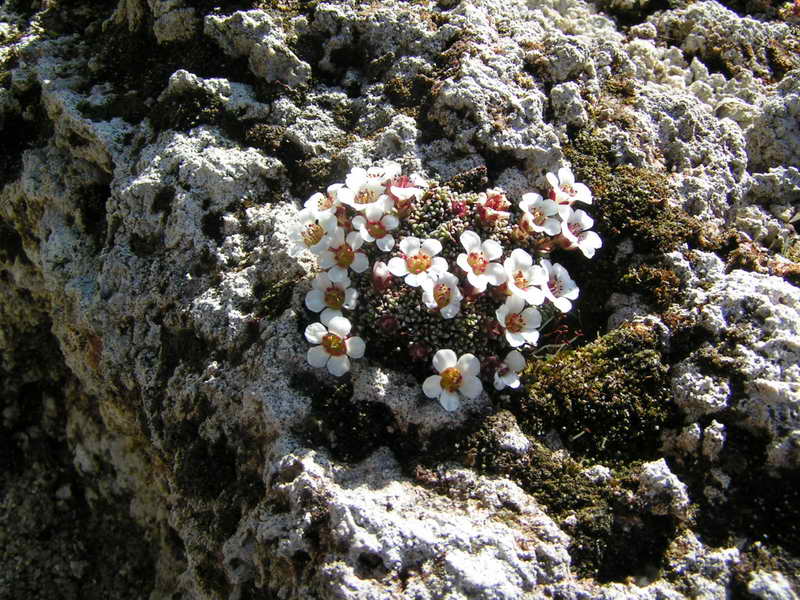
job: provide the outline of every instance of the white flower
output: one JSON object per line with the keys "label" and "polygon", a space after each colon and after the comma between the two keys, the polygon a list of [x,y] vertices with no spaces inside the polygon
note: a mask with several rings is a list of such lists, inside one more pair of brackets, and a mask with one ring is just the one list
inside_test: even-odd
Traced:
{"label": "white flower", "polygon": [[516,350],[511,350],[506,356],[503,362],[499,365],[494,377],[494,388],[499,391],[507,387],[514,389],[520,387],[520,380],[519,375],[525,368],[526,362],[522,354]]}
{"label": "white flower", "polygon": [[550,172],[546,173],[546,178],[552,188],[550,198],[556,202],[558,206],[560,215],[565,219],[566,211],[576,200],[588,204],[592,204],[592,197],[591,192],[587,186],[581,183],[576,183],[573,172],[567,167],[561,167],[556,175]]}
{"label": "white flower", "polygon": [[523,212],[522,221],[524,225],[529,231],[536,232],[543,232],[551,236],[557,235],[561,230],[561,225],[560,221],[556,216],[558,213],[558,208],[555,202],[549,199],[545,199],[537,193],[527,193],[522,196],[519,207]]}
{"label": "white flower", "polygon": [[349,232],[345,238],[344,230],[337,227],[333,233],[328,248],[321,253],[319,260],[320,268],[329,270],[328,275],[333,282],[343,282],[347,277],[348,269],[352,269],[355,273],[360,273],[366,270],[369,265],[367,257],[363,252],[358,251],[364,241],[357,232]]}
{"label": "white flower", "polygon": [[447,272],[448,265],[445,259],[436,255],[442,251],[442,244],[436,239],[427,239],[422,242],[417,237],[407,237],[400,240],[399,247],[405,257],[394,257],[390,259],[387,266],[393,275],[404,278],[406,284],[413,287],[421,286],[427,281],[433,284],[443,273]]}
{"label": "white flower", "polygon": [[441,349],[434,354],[433,361],[433,366],[439,374],[428,377],[423,384],[423,391],[428,398],[436,398],[445,410],[454,412],[459,406],[459,393],[470,399],[475,398],[483,391],[482,384],[477,376],[480,371],[480,362],[474,355],[467,353],[456,359],[455,351],[448,349]]}
{"label": "white flower", "polygon": [[540,288],[541,284],[545,282],[545,275],[543,269],[538,265],[533,265],[533,259],[526,251],[516,248],[504,262],[503,266],[507,276],[507,286],[512,295],[517,295],[531,305],[540,305],[544,300],[544,294]]}
{"label": "white flower", "polygon": [[546,298],[552,302],[562,313],[566,313],[571,309],[572,305],[571,301],[576,299],[579,294],[579,289],[565,268],[561,265],[557,263],[553,264],[549,260],[543,259],[541,265],[545,272],[547,279],[542,288]]}
{"label": "white flower", "polygon": [[412,200],[419,200],[428,186],[427,182],[416,172],[409,176],[397,176],[392,179],[387,186],[387,192],[390,197],[397,202],[403,203]]}
{"label": "white flower", "polygon": [[586,258],[592,258],[597,250],[602,246],[602,240],[596,232],[592,231],[588,231],[593,225],[593,219],[584,211],[580,209],[574,211],[570,209],[569,213],[562,223],[562,234],[568,243],[566,248],[569,249],[579,248]]}
{"label": "white flower", "polygon": [[476,204],[478,213],[481,220],[486,223],[494,223],[500,219],[506,219],[510,217],[510,212],[507,210],[511,205],[507,199],[504,191],[499,188],[493,188],[479,194]]}
{"label": "white flower", "polygon": [[394,162],[388,162],[381,167],[371,167],[367,170],[359,167],[354,167],[346,177],[346,188],[339,190],[339,197],[340,201],[358,211],[363,211],[369,206],[391,200],[385,195],[386,185],[401,173],[401,168],[399,164]]}
{"label": "white flower", "polygon": [[525,302],[520,296],[512,295],[506,299],[505,303],[496,310],[495,315],[497,320],[504,329],[506,339],[512,347],[518,347],[526,343],[534,346],[538,342],[539,334],[538,328],[542,321],[540,312],[535,308],[531,307],[525,308]]}
{"label": "white flower", "polygon": [[444,319],[449,319],[455,317],[460,311],[460,303],[464,296],[458,288],[458,278],[450,272],[444,272],[435,283],[428,281],[423,284],[423,302],[430,310],[438,310]]}
{"label": "white flower", "polygon": [[319,192],[314,194],[305,202],[304,207],[311,210],[316,218],[320,218],[329,215],[334,215],[339,204],[338,195],[338,191],[345,186],[340,183],[336,183],[328,187],[326,195]]}
{"label": "white flower", "polygon": [[388,252],[394,247],[395,241],[389,231],[396,229],[399,225],[399,219],[395,216],[390,214],[386,214],[386,207],[379,204],[375,204],[367,207],[364,211],[364,215],[359,214],[353,219],[352,224],[365,242],[375,242],[379,249],[384,252]]}
{"label": "white flower", "polygon": [[348,286],[352,283],[347,277],[339,282],[333,282],[327,273],[318,273],[312,284],[312,289],[305,295],[305,304],[308,309],[314,312],[321,312],[320,320],[330,319],[336,316],[342,316],[341,309],[345,308],[349,310],[355,308],[358,295],[357,290]]}
{"label": "white flower", "polygon": [[499,263],[489,262],[500,257],[503,252],[502,246],[496,240],[487,240],[482,242],[477,234],[469,230],[463,232],[459,239],[467,253],[459,254],[456,260],[458,266],[466,272],[469,283],[479,292],[484,292],[488,283],[498,286],[506,281],[506,273]]}
{"label": "white flower", "polygon": [[349,371],[350,367],[350,358],[357,359],[364,355],[365,347],[364,341],[359,336],[347,337],[351,329],[351,322],[341,315],[328,319],[323,318],[321,323],[312,323],[305,329],[305,337],[311,344],[319,344],[309,349],[307,353],[307,361],[314,367],[326,367],[332,375],[340,376]]}
{"label": "white flower", "polygon": [[317,217],[311,209],[305,208],[298,213],[296,220],[289,227],[289,236],[291,244],[288,252],[290,257],[296,257],[304,250],[309,250],[313,253],[319,255],[327,248],[337,223],[336,217],[330,214]]}

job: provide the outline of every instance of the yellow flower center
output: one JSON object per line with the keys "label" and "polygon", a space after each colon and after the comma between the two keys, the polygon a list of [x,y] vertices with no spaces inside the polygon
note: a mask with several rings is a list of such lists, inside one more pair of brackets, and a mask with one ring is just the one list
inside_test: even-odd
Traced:
{"label": "yellow flower center", "polygon": [[482,252],[473,252],[468,255],[467,259],[468,265],[472,268],[473,272],[477,275],[483,274],[486,270],[488,266],[489,262],[484,256]]}
{"label": "yellow flower center", "polygon": [[443,389],[449,392],[456,392],[461,386],[463,379],[461,372],[455,367],[450,367],[441,372],[441,382],[440,384]]}
{"label": "yellow flower center", "polygon": [[452,292],[448,285],[444,283],[440,283],[435,286],[433,292],[434,299],[439,309],[446,307],[450,303]]}
{"label": "yellow flower center", "polygon": [[339,267],[346,268],[352,264],[355,258],[355,251],[346,243],[333,250],[335,262]]}
{"label": "yellow flower center", "polygon": [[535,224],[540,226],[546,221],[546,217],[540,209],[534,209],[531,214],[533,220]]}
{"label": "yellow flower center", "polygon": [[333,333],[328,333],[322,337],[322,346],[329,355],[334,356],[342,356],[347,352],[345,340],[341,337]]}
{"label": "yellow flower center", "polygon": [[574,196],[576,193],[576,191],[571,184],[562,184],[560,187],[562,191],[566,193],[571,196]]}
{"label": "yellow flower center", "polygon": [[513,333],[518,333],[523,330],[525,324],[525,320],[520,313],[511,313],[506,316],[505,322],[505,326],[507,330]]}
{"label": "yellow flower center", "polygon": [[514,275],[514,282],[517,288],[524,290],[531,286],[530,285],[524,274],[522,270],[518,270]]}
{"label": "yellow flower center", "polygon": [[324,235],[324,231],[322,227],[315,223],[313,223],[306,226],[306,228],[301,232],[301,236],[305,245],[309,248],[319,243],[322,239]]}
{"label": "yellow flower center", "polygon": [[428,270],[432,264],[432,258],[425,254],[420,253],[406,258],[406,265],[409,272],[413,274],[419,274]]}
{"label": "yellow flower center", "polygon": [[345,293],[340,287],[332,286],[327,288],[324,295],[324,303],[330,308],[337,310],[342,308],[345,298]]}
{"label": "yellow flower center", "polygon": [[356,204],[368,204],[373,203],[375,199],[374,194],[367,190],[362,190],[357,195],[354,200]]}

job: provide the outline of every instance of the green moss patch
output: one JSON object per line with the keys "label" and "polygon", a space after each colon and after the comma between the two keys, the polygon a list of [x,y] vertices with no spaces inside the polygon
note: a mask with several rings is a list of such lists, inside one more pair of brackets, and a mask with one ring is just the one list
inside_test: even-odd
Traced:
{"label": "green moss patch", "polygon": [[668,367],[658,347],[655,332],[645,325],[637,323],[623,326],[581,348],[567,351],[531,364],[524,378],[525,394],[515,402],[524,430],[543,437],[549,430],[555,430],[569,449],[582,456],[621,460],[653,457],[658,447],[661,428],[678,419],[669,390]]}

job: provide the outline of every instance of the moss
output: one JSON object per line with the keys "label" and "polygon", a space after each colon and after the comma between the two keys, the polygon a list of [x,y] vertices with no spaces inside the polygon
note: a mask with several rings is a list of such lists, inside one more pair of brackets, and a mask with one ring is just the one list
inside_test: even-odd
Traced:
{"label": "moss", "polygon": [[676,300],[680,290],[680,281],[677,275],[672,270],[646,265],[633,266],[621,279],[621,291],[643,293],[649,303],[653,304],[658,310],[665,310]]}
{"label": "moss", "polygon": [[613,166],[609,145],[598,139],[593,132],[586,131],[564,150],[578,181],[586,184],[592,191],[594,202],[591,209],[595,222],[595,228],[600,234],[605,244],[615,245],[624,238],[631,238],[638,253],[658,253],[672,251],[697,233],[701,224],[673,205],[674,194],[666,174],[649,169],[627,165]]}
{"label": "moss", "polygon": [[519,400],[518,410],[525,430],[541,437],[553,428],[571,451],[583,456],[627,460],[653,457],[659,445],[660,429],[677,419],[669,390],[668,366],[659,350],[655,332],[644,324],[626,324],[579,349],[560,353],[545,360],[532,363],[525,374],[525,393]]}
{"label": "moss", "polygon": [[[429,441],[427,450],[417,444],[418,460],[406,460],[405,465],[417,482],[446,495],[453,495],[445,480],[439,478],[437,465],[444,459],[456,460],[486,475],[506,477],[517,483],[543,506],[545,511],[568,531],[573,540],[570,549],[573,567],[579,576],[591,577],[601,581],[622,581],[628,576],[642,574],[659,565],[664,552],[675,532],[675,523],[669,518],[650,515],[629,499],[638,486],[639,464],[635,462],[619,467],[615,478],[607,483],[594,483],[581,473],[588,465],[545,447],[530,437],[530,449],[522,454],[503,448],[503,433],[516,427],[516,419],[511,412],[503,410],[485,419],[474,421],[459,431],[437,434]],[[516,521],[513,506],[501,519]]]}

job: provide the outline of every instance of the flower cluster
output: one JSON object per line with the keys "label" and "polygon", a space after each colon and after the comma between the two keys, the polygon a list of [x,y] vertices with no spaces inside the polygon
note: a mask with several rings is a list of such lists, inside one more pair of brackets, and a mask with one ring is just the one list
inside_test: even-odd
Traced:
{"label": "flower cluster", "polygon": [[537,346],[543,326],[570,310],[580,291],[564,266],[551,260],[555,249],[579,251],[589,259],[602,244],[589,215],[576,205],[591,205],[591,192],[566,168],[546,175],[551,188],[546,198],[534,192],[521,195],[517,212],[501,188],[478,194],[457,193],[445,186],[431,186],[417,174],[403,175],[399,164],[392,162],[367,169],[353,168],[344,181],[310,197],[290,230],[292,257],[306,250],[316,255],[320,270],[304,300],[308,310],[320,316],[304,330],[309,343],[308,362],[339,377],[350,369],[350,360],[364,356],[367,338],[375,359],[393,364],[432,365],[437,374],[427,376],[421,387],[426,396],[437,399],[446,411],[457,410],[460,396],[475,398],[484,390],[482,381],[491,382],[496,390],[519,387],[519,376],[526,363],[522,352]]}

